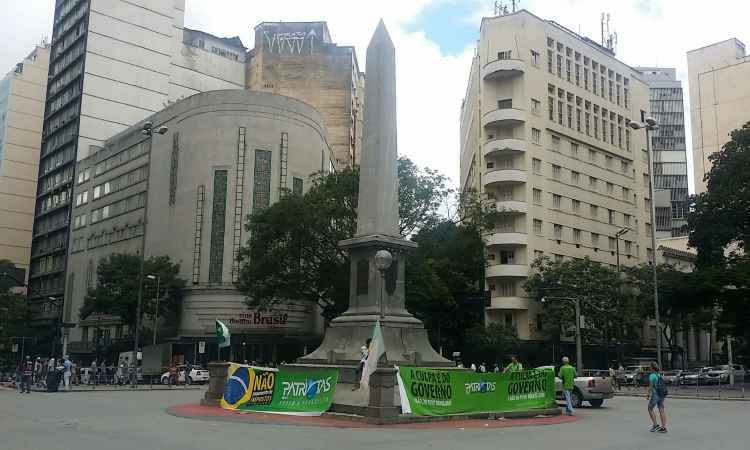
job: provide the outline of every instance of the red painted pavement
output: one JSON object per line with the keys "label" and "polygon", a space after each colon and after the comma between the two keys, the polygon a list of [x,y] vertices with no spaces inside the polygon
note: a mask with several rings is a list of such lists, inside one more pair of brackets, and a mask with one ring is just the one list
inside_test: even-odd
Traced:
{"label": "red painted pavement", "polygon": [[378,425],[335,417],[313,417],[234,411],[212,406],[205,406],[198,404],[184,404],[168,408],[167,413],[179,417],[207,420],[215,420],[257,424],[291,425],[341,428],[383,428],[381,427],[408,429],[457,429],[506,428],[510,427],[547,425],[568,423],[580,420],[580,416],[569,416],[561,415],[557,416],[522,419],[491,420],[485,419],[458,420],[417,423]]}

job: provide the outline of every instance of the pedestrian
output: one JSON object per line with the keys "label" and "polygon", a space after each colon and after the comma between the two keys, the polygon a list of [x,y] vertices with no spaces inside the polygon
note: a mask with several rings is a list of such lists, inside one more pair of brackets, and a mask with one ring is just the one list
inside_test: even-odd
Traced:
{"label": "pedestrian", "polygon": [[[649,389],[647,394],[648,406],[648,413],[652,423],[651,432],[667,433],[667,418],[664,403],[667,393],[666,385],[659,371],[659,365],[655,362],[651,362],[650,366],[649,385]],[[661,425],[658,424],[654,409],[658,407]]]}
{"label": "pedestrian", "polygon": [[124,379],[127,371],[125,362],[129,361],[127,357],[124,362],[122,360],[120,363],[117,370],[117,384],[119,385],[123,385],[124,383]]}
{"label": "pedestrian", "polygon": [[511,363],[508,364],[503,371],[505,373],[511,372],[522,371],[523,370],[523,366],[518,360],[516,355],[512,355],[511,358]]}
{"label": "pedestrian", "polygon": [[88,383],[90,385],[96,386],[97,384],[97,375],[98,377],[97,368],[97,362],[95,358],[90,365],[90,369]]}
{"label": "pedestrian", "polygon": [[190,375],[192,371],[192,364],[188,361],[186,359],[186,364],[184,370],[184,380],[186,385],[191,385],[192,383],[192,378]]}
{"label": "pedestrian", "polygon": [[486,373],[487,371],[486,365],[485,363],[481,363],[479,367],[479,372],[482,373]]}
{"label": "pedestrian", "polygon": [[562,388],[565,399],[566,405],[565,413],[572,416],[574,412],[572,401],[572,392],[574,388],[574,381],[577,373],[575,368],[569,364],[569,358],[566,356],[562,358],[563,364],[559,371],[558,376],[562,381]]}
{"label": "pedestrian", "polygon": [[29,355],[26,355],[26,360],[22,363],[21,372],[21,393],[30,393],[30,389],[34,368],[34,364],[31,360]]}
{"label": "pedestrian", "polygon": [[475,364],[476,363],[472,363],[470,367],[470,368],[473,372],[477,372],[477,368]]}
{"label": "pedestrian", "polygon": [[626,382],[625,373],[625,369],[622,364],[621,362],[618,367],[617,372],[618,387],[621,391],[621,382],[624,383]]}
{"label": "pedestrian", "polygon": [[493,372],[495,373],[499,373],[500,371],[500,367],[498,363],[495,363],[493,368]]}
{"label": "pedestrian", "polygon": [[169,373],[169,383],[170,389],[173,384],[177,384],[178,373],[177,370],[176,365],[173,360],[170,364]]}
{"label": "pedestrian", "polygon": [[353,384],[352,391],[360,390],[361,384],[361,380],[369,354],[369,347],[371,343],[371,339],[369,338],[365,341],[365,345],[360,347],[360,358],[355,375],[355,379]]}
{"label": "pedestrian", "polygon": [[619,389],[616,372],[614,368],[614,364],[609,369],[609,375],[610,379],[613,389],[619,390]]}
{"label": "pedestrian", "polygon": [[71,389],[71,378],[73,374],[73,364],[70,360],[68,355],[65,355],[63,361],[63,377],[65,389],[69,392]]}
{"label": "pedestrian", "polygon": [[127,367],[128,382],[131,386],[131,388],[135,388],[136,382],[136,370],[135,363],[136,365],[136,360],[134,359]]}
{"label": "pedestrian", "polygon": [[34,375],[33,384],[38,385],[42,376],[43,366],[41,359],[38,355],[34,363]]}

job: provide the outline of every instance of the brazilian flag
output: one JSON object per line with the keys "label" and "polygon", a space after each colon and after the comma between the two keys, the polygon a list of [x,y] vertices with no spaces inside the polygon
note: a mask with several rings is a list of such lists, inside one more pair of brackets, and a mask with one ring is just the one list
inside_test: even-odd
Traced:
{"label": "brazilian flag", "polygon": [[230,332],[228,328],[225,324],[218,320],[216,320],[216,336],[219,348],[226,347],[230,346],[230,341],[231,337]]}

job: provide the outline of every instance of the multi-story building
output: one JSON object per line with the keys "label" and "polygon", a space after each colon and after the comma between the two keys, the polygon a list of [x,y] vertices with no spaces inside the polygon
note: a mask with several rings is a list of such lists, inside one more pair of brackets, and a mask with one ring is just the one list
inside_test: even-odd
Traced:
{"label": "multi-story building", "polygon": [[248,89],[266,91],[297,98],[312,105],[323,114],[337,169],[358,165],[362,135],[362,119],[364,95],[364,74],[359,71],[355,50],[352,46],[340,46],[332,42],[326,22],[263,22],[255,27],[255,48],[248,51],[247,84]]}
{"label": "multi-story building", "polygon": [[681,83],[676,77],[675,68],[639,67],[640,78],[650,86],[650,103],[649,112],[659,125],[658,129],[650,133],[654,172],[656,238],[687,236],[688,188],[688,178],[685,131],[683,93]]}
{"label": "multi-story building", "polygon": [[0,81],[0,260],[8,260],[27,273],[30,254],[34,211],[34,200],[37,188],[37,177],[44,105],[46,91],[49,56],[49,45],[43,44],[38,46],[6,75]]}
{"label": "multi-story building", "polygon": [[[75,162],[95,154],[105,140],[161,109],[171,101],[206,90],[244,88],[244,48],[238,38],[224,39],[183,28],[185,0],[143,0],[136,2],[121,0],[56,0],[46,102],[43,126],[29,281],[32,291],[29,297],[33,312],[50,297],[61,298],[66,294],[64,278],[74,181],[88,182],[89,173],[75,173]],[[79,204],[89,199],[79,198]]]}
{"label": "multi-story building", "polygon": [[743,43],[733,38],[728,40],[687,52],[694,174],[696,193],[704,192],[707,188],[703,177],[711,170],[712,164],[708,157],[719,150],[731,139],[730,132],[741,127],[750,120],[747,112],[750,108],[750,59]]}
{"label": "multi-story building", "polygon": [[[627,266],[651,259],[648,183],[649,178],[645,134],[630,130],[626,124],[631,120],[641,120],[649,106],[649,87],[639,79],[638,71],[616,59],[612,51],[555,23],[522,10],[515,13],[482,19],[478,45],[472,62],[468,86],[461,110],[461,132],[460,179],[462,191],[474,190],[495,201],[498,209],[504,212],[492,233],[486,237],[487,249],[486,285],[491,298],[486,310],[487,323],[501,323],[515,327],[520,339],[534,339],[541,328],[537,306],[522,288],[533,261],[542,255],[557,260],[588,257],[604,264],[615,265],[618,258]],[[616,234],[625,228],[630,228],[621,238],[619,256]]]}
{"label": "multi-story building", "polygon": [[[165,126],[169,132],[148,137],[142,133],[142,121],[104,142],[101,149],[77,163],[77,173],[86,175],[75,185],[67,281],[63,321],[78,324],[70,330],[68,352],[83,357],[94,350],[95,328],[112,339],[126,339],[130,332],[118,319],[107,316],[78,317],[87,291],[95,285],[98,261],[116,252],[169,257],[181,266],[179,276],[187,281],[177,333],[182,353],[193,359],[198,341],[214,342],[216,318],[221,319],[239,339],[233,341],[235,358],[240,358],[243,342],[247,344],[245,358],[267,361],[291,359],[302,354],[305,345],[319,338],[323,328],[319,311],[310,303],[286,302],[266,311],[250,310],[235,285],[239,275],[238,251],[247,242],[246,215],[270,205],[288,192],[300,194],[309,187],[312,174],[331,171],[332,165],[323,116],[309,105],[298,100],[274,94],[241,89],[206,92],[179,101],[147,118],[155,129]],[[154,284],[144,286],[150,299],[156,294]],[[208,345],[210,356],[216,358],[215,345]]]}

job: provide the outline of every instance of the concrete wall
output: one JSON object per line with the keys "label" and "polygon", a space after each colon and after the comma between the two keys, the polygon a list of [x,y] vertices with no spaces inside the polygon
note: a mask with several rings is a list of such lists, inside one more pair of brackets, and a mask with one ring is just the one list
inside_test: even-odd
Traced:
{"label": "concrete wall", "polygon": [[710,171],[712,164],[708,159],[711,154],[720,151],[723,145],[730,140],[729,133],[747,123],[749,119],[747,113],[750,107],[750,57],[746,55],[744,45],[736,39],[728,40],[687,52],[693,154],[694,176],[696,193],[704,192],[707,188],[703,178]]}
{"label": "concrete wall", "polygon": [[[140,123],[106,141],[103,149],[78,164],[78,170],[92,169],[92,181],[76,185],[76,196],[88,191],[89,202],[74,208],[72,217],[87,216],[87,225],[72,230],[67,277],[73,289],[64,309],[71,312],[70,321],[80,320],[76,315],[84,298],[91,268],[95,271],[97,261],[109,254],[119,252],[135,253],[140,250],[144,207],[91,225],[92,210],[147,190],[148,224],[145,247],[145,257],[167,255],[181,267],[180,275],[191,286],[185,298],[180,334],[184,336],[202,336],[213,333],[213,322],[208,323],[206,317],[224,317],[228,320],[250,313],[244,303],[244,297],[233,289],[235,244],[244,245],[248,238],[244,226],[254,203],[256,150],[271,151],[270,203],[277,201],[282,193],[280,174],[282,132],[288,134],[288,188],[292,189],[294,178],[301,179],[305,190],[309,188],[311,175],[330,168],[330,152],[322,117],[313,107],[289,97],[244,90],[219,91],[197,94],[178,102],[148,118],[156,127],[168,126],[168,134],[153,136],[150,164],[145,153],[119,167],[94,176],[96,164],[121,153],[149,143],[141,132]],[[227,170],[227,176],[222,267],[220,280],[208,280],[211,264],[212,214],[215,206],[214,178],[217,170]],[[122,190],[94,200],[94,187],[149,163],[148,180],[136,183]],[[314,336],[321,330],[317,310],[288,304],[286,309],[294,310],[290,325],[298,335]],[[196,216],[199,190],[204,196],[200,234],[196,234]],[[252,335],[253,329],[238,321],[238,330]],[[74,328],[71,335],[72,342],[80,340],[80,328]],[[90,240],[103,234],[105,238],[102,242]],[[244,153],[244,172],[238,162]],[[284,333],[284,327],[278,327],[274,332]],[[244,148],[242,144],[241,129],[244,129]]]}
{"label": "concrete wall", "polygon": [[247,85],[249,89],[266,91],[297,98],[314,106],[323,115],[334,157],[334,162],[338,170],[359,163],[356,159],[361,146],[361,128],[364,96],[363,75],[359,71],[354,47],[340,46],[332,43],[325,22],[313,22],[295,23],[260,23],[255,29],[255,48],[251,53],[248,63]]}
{"label": "concrete wall", "polygon": [[28,274],[34,213],[34,201],[37,189],[37,181],[44,103],[46,94],[49,53],[49,46],[38,46],[0,81],[0,258],[9,260]]}

